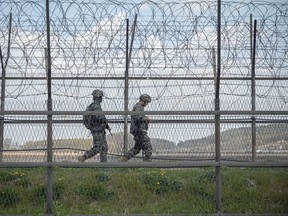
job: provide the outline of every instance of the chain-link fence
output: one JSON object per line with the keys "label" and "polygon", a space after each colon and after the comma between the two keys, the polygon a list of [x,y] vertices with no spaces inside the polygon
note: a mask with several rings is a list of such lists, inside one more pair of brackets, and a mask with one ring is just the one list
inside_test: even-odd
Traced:
{"label": "chain-link fence", "polygon": [[[22,213],[21,208],[16,210],[8,205],[23,199],[12,186],[16,181],[24,194],[27,188],[31,208],[47,202],[49,215],[52,211],[52,193],[54,214],[65,215],[60,206],[74,201],[80,206],[89,203],[91,210],[76,208],[68,214],[87,213],[98,213],[87,198],[89,189],[104,194],[114,200],[121,200],[108,188],[114,183],[111,178],[128,178],[114,171],[91,170],[87,168],[104,167],[156,167],[160,169],[137,175],[148,181],[142,183],[155,194],[164,189],[159,185],[165,185],[178,191],[178,197],[189,197],[185,205],[194,205],[184,211],[174,209],[149,211],[144,208],[142,212],[138,209],[121,204],[130,213],[232,213],[247,213],[256,207],[241,203],[237,208],[227,203],[230,185],[239,184],[229,180],[229,170],[222,175],[224,189],[221,193],[220,172],[203,169],[187,169],[192,167],[253,166],[287,167],[288,143],[287,106],[288,96],[287,20],[288,3],[205,1],[201,2],[105,1],[18,1],[3,0],[0,5],[0,34],[2,75],[1,80],[0,164],[1,168],[0,178],[3,183],[1,187],[4,210],[0,213]],[[86,108],[93,100],[91,93],[95,89],[101,89],[104,93],[102,108],[112,130],[106,133],[108,148],[108,163],[93,163],[101,161],[99,154],[83,163],[78,163],[78,157],[93,146],[92,133],[84,127],[82,117]],[[152,102],[145,108],[145,112],[151,119],[148,132],[152,145],[152,163],[142,163],[142,152],[125,164],[117,162],[134,144],[133,136],[128,132],[132,107],[144,92],[152,96]],[[255,188],[261,189],[261,181],[251,173],[245,175],[239,169],[234,176],[244,175],[239,187],[247,187],[242,195],[261,202]],[[279,183],[277,199],[269,202],[276,205],[263,211],[255,209],[257,213],[287,213],[286,203],[287,185]],[[197,177],[189,182],[181,172],[179,178],[172,177],[178,169],[169,170],[164,176],[160,168],[185,168]],[[72,194],[66,185],[74,185],[73,176],[77,179],[87,178],[87,182],[76,186],[78,193]],[[127,212],[120,208],[103,212],[110,214]],[[102,188],[88,188],[94,179]],[[59,198],[66,195],[74,198],[66,202]],[[207,188],[195,184],[202,180],[208,184]],[[281,171],[274,176],[287,176],[287,170]],[[140,180],[133,176],[130,183],[136,185]],[[218,89],[220,110],[216,109]],[[19,167],[48,167],[48,174],[45,169]],[[202,208],[193,207],[200,199]],[[184,188],[188,189],[183,195],[179,191]],[[52,184],[52,173],[57,180]],[[221,194],[223,199],[223,209],[221,205]],[[158,187],[152,188],[153,181]],[[122,182],[117,188],[127,184]],[[153,200],[160,199],[157,195]],[[219,11],[221,19],[219,24]],[[213,204],[203,205],[208,202]]]}
{"label": "chain-link fence", "polygon": [[[203,117],[184,116],[185,118],[175,118],[175,116],[173,121],[165,120],[166,121],[156,120],[150,124],[149,133],[153,147],[153,152],[152,159],[164,161],[178,160],[182,161],[215,160],[215,139],[213,118],[204,122]],[[47,125],[44,123],[27,124],[21,123],[9,124],[5,125],[5,130],[22,139],[29,139],[29,137],[34,136],[39,140],[30,140],[21,145],[16,145],[12,139],[5,138],[4,142],[3,161],[16,162],[45,162],[47,159]],[[93,146],[93,138],[91,132],[84,127],[80,120],[64,124],[59,119],[60,123],[53,124],[53,136],[59,137],[53,140],[53,161],[76,162],[78,156]],[[228,119],[223,118],[223,123],[221,123],[221,151],[222,159],[228,160],[245,161],[252,161],[252,137],[251,120],[244,121],[240,121]],[[257,123],[256,134],[256,161],[287,161],[287,123]],[[124,142],[123,123],[111,123],[110,126],[113,130],[111,135],[107,130],[106,136],[109,148],[108,153],[109,161],[114,162],[118,161],[123,154]],[[127,146],[129,150],[134,144],[133,136],[129,133]],[[285,121],[282,116],[273,119],[273,121]],[[88,161],[99,161],[99,157],[93,157]],[[176,130],[178,137],[174,136]]]}

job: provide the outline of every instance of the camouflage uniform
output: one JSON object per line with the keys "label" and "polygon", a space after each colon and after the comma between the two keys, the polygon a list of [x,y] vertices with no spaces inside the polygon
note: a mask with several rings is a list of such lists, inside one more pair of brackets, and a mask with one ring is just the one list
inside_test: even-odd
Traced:
{"label": "camouflage uniform", "polygon": [[[148,118],[144,115],[132,115],[131,118],[130,133],[133,135],[135,143],[133,148],[132,148],[123,156],[127,158],[127,160],[128,160],[136,155],[142,150],[143,156],[143,160],[146,161],[151,161],[152,149],[151,141],[149,137],[147,132],[148,128],[148,123],[149,125]],[[133,110],[134,111],[144,111],[144,108],[139,102],[134,105]],[[146,97],[150,98],[148,101],[150,103],[151,99],[150,96],[145,94]],[[140,99],[141,101],[141,96]],[[145,101],[145,97],[144,98]]]}
{"label": "camouflage uniform", "polygon": [[[85,152],[83,156],[80,156],[83,158],[78,160],[82,161],[86,161],[85,160],[94,156],[99,153],[100,153],[100,161],[102,162],[106,162],[107,160],[108,145],[106,139],[106,134],[105,129],[111,130],[110,129],[107,120],[105,116],[106,115],[96,115],[98,116],[93,116],[92,120],[93,122],[90,130],[93,137],[93,147]],[[102,100],[102,96],[100,97],[95,97],[95,91],[92,92],[94,102],[89,105],[86,110],[89,111],[102,111],[101,104]],[[103,91],[97,90],[101,92]]]}

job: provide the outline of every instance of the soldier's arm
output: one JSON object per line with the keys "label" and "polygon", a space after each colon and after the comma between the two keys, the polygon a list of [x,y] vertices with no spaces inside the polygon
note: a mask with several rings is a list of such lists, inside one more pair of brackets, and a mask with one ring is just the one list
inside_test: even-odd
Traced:
{"label": "soldier's arm", "polygon": [[108,121],[104,115],[104,122],[106,126],[106,130],[107,128],[110,132],[111,129],[108,123]]}
{"label": "soldier's arm", "polygon": [[[134,115],[135,120],[140,123],[145,122],[149,121],[148,120],[148,117],[146,115],[142,114],[143,115]],[[138,104],[137,106],[136,104],[133,110],[136,111],[144,111],[144,108],[140,105]]]}
{"label": "soldier's arm", "polygon": [[[133,111],[137,111],[141,112],[145,110],[144,109],[141,105],[138,104],[137,106],[136,104],[133,110]],[[146,116],[142,114],[143,115],[134,115],[134,118],[138,120],[139,121],[143,121],[144,120]]]}

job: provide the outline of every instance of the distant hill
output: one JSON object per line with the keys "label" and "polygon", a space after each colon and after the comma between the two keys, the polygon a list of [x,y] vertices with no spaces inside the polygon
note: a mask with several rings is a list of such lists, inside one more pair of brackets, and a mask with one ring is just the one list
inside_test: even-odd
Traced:
{"label": "distant hill", "polygon": [[[63,148],[80,149],[84,150],[89,149],[92,147],[92,136],[88,137],[90,138],[82,139],[63,139],[53,140],[53,148]],[[109,148],[109,152],[112,153],[119,154],[123,152],[124,144],[123,146],[124,140],[124,134],[122,133],[113,133],[113,137],[109,134],[107,134],[107,141]],[[163,139],[151,138],[151,140],[153,147],[153,151],[161,150],[162,149],[172,149],[177,148],[176,143]],[[22,149],[43,149],[47,148],[47,141],[42,140],[44,141],[30,141],[21,146]],[[134,146],[134,142],[133,137],[129,132],[128,134],[128,146],[127,148],[129,149]]]}
{"label": "distant hill", "polygon": [[[256,127],[256,144],[258,149],[283,149],[288,150],[288,124],[282,123],[277,124],[270,124]],[[231,129],[221,132],[221,150],[235,150],[235,148],[242,150],[250,150],[251,148],[252,132],[251,127],[243,127],[239,128]],[[215,142],[215,138],[214,134],[200,139],[187,140],[183,142],[179,142],[176,147],[182,148],[186,148],[198,150],[204,149],[206,150],[210,148],[214,149]]]}
{"label": "distant hill", "polygon": [[[124,136],[123,133],[115,133],[112,138],[111,134],[107,135],[107,141],[111,150],[115,152],[122,152],[124,140]],[[159,150],[166,149],[173,149],[177,148],[176,143],[168,140],[163,139],[151,138],[151,142],[153,147],[153,150],[154,152]],[[128,135],[128,149],[132,148],[134,145],[134,141],[133,137],[129,132]]]}
{"label": "distant hill", "polygon": [[[256,142],[258,150],[265,149],[265,150],[274,149],[278,149],[288,150],[288,124],[282,123],[277,124],[273,124],[258,126],[256,128]],[[192,151],[214,151],[215,147],[215,139],[214,134],[200,139],[187,140],[177,143],[177,144],[171,141],[163,139],[151,138],[154,152],[165,150],[175,150],[188,149]],[[231,129],[221,132],[221,150],[235,150],[251,151],[251,144],[252,136],[251,127],[244,127],[240,128]],[[53,140],[53,148],[64,148],[87,149],[92,148],[92,137],[85,139],[69,139]],[[123,133],[115,133],[112,137],[109,133],[107,136],[107,140],[109,147],[111,153],[122,153],[123,149],[124,137]],[[46,141],[30,141],[21,146],[24,149],[35,149],[46,148]],[[129,132],[128,137],[128,149],[134,146],[134,142],[133,137]]]}

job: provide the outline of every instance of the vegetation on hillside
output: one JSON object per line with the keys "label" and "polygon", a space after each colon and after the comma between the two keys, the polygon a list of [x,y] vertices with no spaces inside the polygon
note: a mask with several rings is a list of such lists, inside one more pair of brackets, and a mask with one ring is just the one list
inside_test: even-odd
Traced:
{"label": "vegetation on hillside", "polygon": [[[282,145],[281,149],[285,149],[288,150],[288,124],[283,123],[281,124],[271,124],[259,126],[256,127],[256,142],[258,148],[265,147],[274,149],[274,148],[278,149]],[[230,149],[235,147],[235,146],[239,147],[243,150],[251,149],[252,131],[251,127],[243,127],[239,128],[231,129],[221,132],[221,143],[222,149]],[[200,139],[189,140],[176,144],[180,148],[192,148],[196,149],[203,148],[207,149],[209,146],[213,149],[215,142],[215,135],[211,135]]]}
{"label": "vegetation on hillside", "polygon": [[[279,149],[288,150],[288,124],[283,123],[281,124],[273,124],[258,126],[256,128],[256,140],[258,149],[264,148],[269,149]],[[163,149],[171,149],[188,148],[193,150],[204,151],[210,150],[213,151],[215,144],[215,139],[214,134],[200,139],[187,140],[180,142],[177,144],[168,140],[162,139],[150,138],[153,144],[154,152]],[[233,148],[236,146],[243,150],[247,150],[251,149],[252,132],[251,127],[245,127],[241,128],[231,129],[221,132],[221,145],[223,150]],[[86,149],[91,148],[92,142],[92,137],[85,139],[62,139],[53,141],[53,148],[59,148]],[[123,146],[123,133],[115,133],[112,137],[109,133],[107,136],[107,141],[112,153],[121,153]],[[37,149],[46,148],[47,142],[45,141],[31,141],[26,143],[21,147],[24,149]],[[133,138],[129,133],[128,138],[128,148],[132,147],[134,144]]]}

